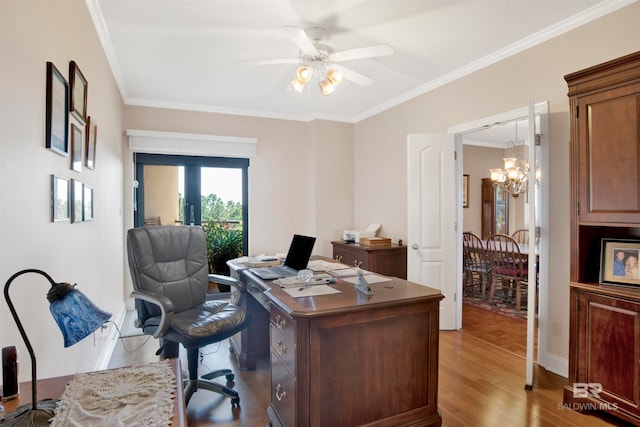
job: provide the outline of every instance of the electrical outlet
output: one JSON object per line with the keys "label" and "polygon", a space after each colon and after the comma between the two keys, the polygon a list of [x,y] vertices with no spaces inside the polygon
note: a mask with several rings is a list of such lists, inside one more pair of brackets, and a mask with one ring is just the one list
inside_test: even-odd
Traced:
{"label": "electrical outlet", "polygon": [[562,326],[561,322],[556,321],[551,323],[551,334],[554,336],[561,336],[562,334]]}

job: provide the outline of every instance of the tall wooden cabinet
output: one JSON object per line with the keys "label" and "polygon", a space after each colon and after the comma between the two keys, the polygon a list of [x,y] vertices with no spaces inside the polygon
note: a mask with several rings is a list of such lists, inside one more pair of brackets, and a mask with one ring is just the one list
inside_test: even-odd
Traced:
{"label": "tall wooden cabinet", "polygon": [[585,412],[604,411],[640,426],[640,288],[600,284],[601,256],[601,239],[640,239],[640,52],[564,76],[568,86],[571,120],[571,227],[569,383],[564,391],[564,404],[570,408]]}
{"label": "tall wooden cabinet", "polygon": [[498,233],[503,234],[509,234],[508,226],[509,220],[509,194],[503,187],[493,187],[493,181],[489,178],[482,178],[482,213],[481,217],[482,225],[482,239],[486,240],[490,235]]}

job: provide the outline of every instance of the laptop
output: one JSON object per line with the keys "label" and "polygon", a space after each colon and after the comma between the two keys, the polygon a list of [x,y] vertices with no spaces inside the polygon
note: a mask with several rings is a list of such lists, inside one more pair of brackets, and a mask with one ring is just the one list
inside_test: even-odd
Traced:
{"label": "laptop", "polygon": [[314,237],[304,236],[295,234],[292,240],[283,266],[274,266],[254,268],[249,270],[264,280],[270,280],[285,277],[297,276],[298,271],[306,268],[314,246],[316,238]]}

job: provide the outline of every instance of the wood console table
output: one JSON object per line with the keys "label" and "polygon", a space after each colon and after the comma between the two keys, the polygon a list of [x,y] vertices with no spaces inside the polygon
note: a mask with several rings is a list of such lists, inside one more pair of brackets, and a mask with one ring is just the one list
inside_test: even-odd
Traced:
{"label": "wood console table", "polygon": [[[171,359],[171,366],[176,376],[176,385],[173,409],[173,416],[171,426],[182,427],[187,427],[186,410],[184,400],[182,376],[179,359]],[[68,375],[51,378],[38,380],[38,401],[45,399],[57,399],[61,397],[67,384],[73,379],[74,375]],[[31,381],[20,383],[20,394],[17,398],[2,403],[5,408],[5,413],[8,413],[23,405],[31,404]]]}
{"label": "wood console table", "polygon": [[340,279],[335,286],[341,293],[314,297],[294,298],[280,288],[260,279],[247,269],[231,270],[250,289],[247,297],[260,300],[259,306],[268,308],[271,361],[271,404],[267,411],[273,427],[340,426],[362,425],[377,426],[440,426],[441,420],[437,405],[439,326],[439,302],[443,297],[440,291],[396,278],[370,285],[375,294],[368,297],[355,291],[353,284]]}

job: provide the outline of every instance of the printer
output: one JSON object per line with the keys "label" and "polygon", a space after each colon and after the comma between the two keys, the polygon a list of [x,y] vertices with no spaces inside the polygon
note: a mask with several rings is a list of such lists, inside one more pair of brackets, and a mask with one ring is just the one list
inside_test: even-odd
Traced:
{"label": "printer", "polygon": [[370,224],[366,229],[354,230],[343,230],[343,240],[349,242],[354,242],[358,243],[362,237],[363,238],[376,237],[381,227],[381,224]]}

